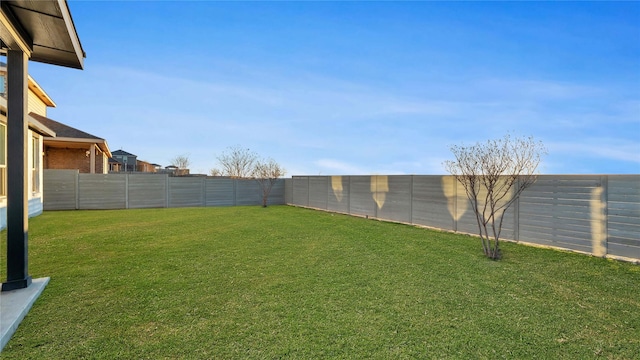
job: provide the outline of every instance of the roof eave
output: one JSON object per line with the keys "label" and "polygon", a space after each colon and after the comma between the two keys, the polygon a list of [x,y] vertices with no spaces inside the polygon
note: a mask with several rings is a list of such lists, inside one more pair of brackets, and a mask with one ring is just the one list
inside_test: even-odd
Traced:
{"label": "roof eave", "polygon": [[[9,49],[24,51],[32,61],[45,63],[79,69],[83,69],[86,55],[81,44],[66,0],[55,0],[43,2],[30,2],[18,0],[2,0],[0,8],[0,37]],[[40,30],[39,34],[45,33],[48,35],[32,38],[34,29]],[[48,13],[44,10],[52,6],[56,7],[54,13]],[[53,39],[63,39],[66,41],[50,41]]]}
{"label": "roof eave", "polygon": [[57,143],[80,143],[89,145],[94,144],[98,146],[102,152],[106,153],[108,157],[112,157],[112,154],[109,148],[107,141],[103,139],[76,138],[64,137],[48,137],[43,140],[49,145]]}
{"label": "roof eave", "polygon": [[54,131],[40,122],[34,118],[30,116],[28,118],[28,125],[31,130],[41,135],[49,137],[55,137],[56,135],[55,131]]}

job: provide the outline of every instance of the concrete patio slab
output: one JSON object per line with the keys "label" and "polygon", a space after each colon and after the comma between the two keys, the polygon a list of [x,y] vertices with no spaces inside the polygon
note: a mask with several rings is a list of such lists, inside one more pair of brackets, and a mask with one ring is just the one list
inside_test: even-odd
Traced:
{"label": "concrete patio slab", "polygon": [[24,289],[15,290],[4,292],[0,292],[0,353],[17,329],[19,325],[49,282],[50,278],[46,277],[33,280],[31,285]]}

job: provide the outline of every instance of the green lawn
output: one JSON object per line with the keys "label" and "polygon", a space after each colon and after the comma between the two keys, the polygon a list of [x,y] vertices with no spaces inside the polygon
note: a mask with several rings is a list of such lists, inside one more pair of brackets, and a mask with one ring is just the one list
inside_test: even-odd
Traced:
{"label": "green lawn", "polygon": [[[48,212],[30,221],[30,274],[35,278],[49,276],[51,281],[0,356],[4,359],[151,359],[174,358],[202,359],[431,358],[500,358],[581,359],[594,358],[631,359],[640,357],[640,266],[583,255],[504,243],[504,259],[496,263],[482,256],[479,239],[402,225],[284,206],[254,207]],[[7,278],[3,249],[2,279]]]}

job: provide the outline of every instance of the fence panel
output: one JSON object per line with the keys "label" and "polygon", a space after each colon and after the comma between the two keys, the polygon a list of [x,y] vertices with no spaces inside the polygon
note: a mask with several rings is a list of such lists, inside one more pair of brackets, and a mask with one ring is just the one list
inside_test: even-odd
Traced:
{"label": "fence panel", "polygon": [[378,208],[377,213],[377,217],[405,223],[411,223],[412,219],[412,176],[404,176],[400,175],[394,176],[381,176],[375,176],[375,186],[374,199]]}
{"label": "fence panel", "polygon": [[477,219],[466,194],[464,187],[457,181],[455,183],[456,188],[455,191],[457,195],[456,200],[456,231],[473,234],[478,234],[479,231]]}
{"label": "fence panel", "polygon": [[439,176],[414,176],[413,180],[412,191],[413,195],[412,202],[413,215],[412,216],[412,223],[432,227],[449,230],[455,230],[456,206],[455,178],[451,177]]}
{"label": "fence panel", "polygon": [[126,208],[126,199],[127,195],[126,184],[126,174],[78,174],[78,208],[83,210],[88,209],[94,210],[99,209],[122,209]]}
{"label": "fence panel", "polygon": [[353,215],[376,217],[376,204],[374,200],[375,184],[375,178],[371,176],[350,176],[349,179],[350,206],[349,213]]}
{"label": "fence panel", "polygon": [[608,198],[607,202],[608,216],[607,225],[608,251],[610,254],[640,259],[640,180],[638,176],[609,176],[608,181]]}
{"label": "fence panel", "polygon": [[75,210],[77,207],[77,182],[78,170],[47,170],[43,172],[43,192],[44,210]]}
{"label": "fence panel", "polygon": [[289,178],[290,179],[284,179],[284,185],[283,183],[284,189],[284,203],[287,204],[292,204],[293,202],[293,179]]}
{"label": "fence panel", "polygon": [[309,186],[308,193],[309,201],[308,206],[315,208],[326,210],[328,207],[328,194],[329,182],[330,178],[326,176],[310,176],[308,179]]}
{"label": "fence panel", "polygon": [[262,194],[261,189],[259,183],[254,180],[237,180],[236,185],[236,205],[262,205]]}
{"label": "fence panel", "polygon": [[150,174],[128,174],[128,208],[162,208],[167,206],[168,188],[167,190],[168,175]]}
{"label": "fence panel", "polygon": [[205,180],[206,198],[206,206],[232,206],[236,205],[235,196],[236,191],[235,186],[235,180],[224,178],[209,178]]}
{"label": "fence panel", "polygon": [[279,179],[274,183],[269,195],[267,203],[269,205],[281,205],[285,204],[285,183],[284,179]]}
{"label": "fence panel", "polygon": [[293,183],[292,198],[292,204],[302,206],[309,206],[309,176],[296,176],[292,178]]}
{"label": "fence panel", "polygon": [[592,231],[599,219],[593,219],[592,211],[597,211],[601,205],[600,200],[600,195],[602,191],[601,180],[599,176],[545,176],[539,178],[537,182],[523,193],[520,198],[519,231],[519,240],[587,252],[594,250],[601,251],[599,233]]}
{"label": "fence panel", "polygon": [[327,200],[327,209],[331,211],[342,213],[349,213],[349,202],[350,196],[349,192],[350,184],[350,178],[347,176],[331,176],[329,180],[329,186]]}
{"label": "fence panel", "polygon": [[169,207],[197,207],[201,206],[205,203],[204,194],[204,177],[169,177]]}

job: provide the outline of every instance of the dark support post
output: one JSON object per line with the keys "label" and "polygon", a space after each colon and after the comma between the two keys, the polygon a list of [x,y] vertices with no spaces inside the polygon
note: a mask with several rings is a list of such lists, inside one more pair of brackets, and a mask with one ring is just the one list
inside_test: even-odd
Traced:
{"label": "dark support post", "polygon": [[28,200],[27,193],[28,189],[27,154],[26,150],[28,134],[27,114],[28,80],[28,57],[22,50],[7,50],[7,57],[7,281],[2,284],[2,291],[7,291],[29,287],[32,280],[28,273]]}

